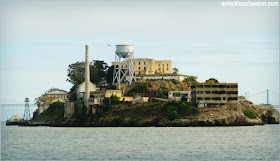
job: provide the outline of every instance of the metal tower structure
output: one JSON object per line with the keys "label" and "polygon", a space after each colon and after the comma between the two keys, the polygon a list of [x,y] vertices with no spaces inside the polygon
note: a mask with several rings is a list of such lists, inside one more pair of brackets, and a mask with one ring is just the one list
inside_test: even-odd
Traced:
{"label": "metal tower structure", "polygon": [[136,82],[135,66],[134,62],[133,45],[127,43],[123,43],[123,44],[116,45],[116,51],[115,60],[116,64],[114,65],[113,84],[129,83],[130,84],[134,81]]}
{"label": "metal tower structure", "polygon": [[29,98],[25,98],[25,108],[24,113],[23,120],[30,120],[31,119],[30,114],[29,103],[29,101],[30,103]]}
{"label": "metal tower structure", "polygon": [[269,90],[267,88],[267,104],[269,104]]}

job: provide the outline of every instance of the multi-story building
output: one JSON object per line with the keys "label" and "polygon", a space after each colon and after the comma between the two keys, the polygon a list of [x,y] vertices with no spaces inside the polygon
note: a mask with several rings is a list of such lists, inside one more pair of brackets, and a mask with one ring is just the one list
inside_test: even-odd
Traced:
{"label": "multi-story building", "polygon": [[228,103],[237,103],[238,99],[238,83],[219,83],[214,80],[209,79],[204,83],[198,83],[191,86],[192,91],[191,93],[192,97],[192,101],[198,104],[198,107],[226,107]]}
{"label": "multi-story building", "polygon": [[40,103],[39,101],[38,112],[38,114],[40,114],[47,110],[49,108],[50,104],[54,103],[55,102],[62,102],[64,103],[67,99],[68,101],[67,93],[66,91],[59,89],[53,88],[55,89],[52,89],[47,92],[42,96],[39,99]]}
{"label": "multi-story building", "polygon": [[[162,74],[171,74],[172,72],[172,62],[169,60],[156,60],[145,58],[136,58],[134,59],[135,71],[136,75],[145,75]],[[116,62],[112,62],[112,65],[116,65]],[[122,68],[126,69],[127,67],[125,66]]]}

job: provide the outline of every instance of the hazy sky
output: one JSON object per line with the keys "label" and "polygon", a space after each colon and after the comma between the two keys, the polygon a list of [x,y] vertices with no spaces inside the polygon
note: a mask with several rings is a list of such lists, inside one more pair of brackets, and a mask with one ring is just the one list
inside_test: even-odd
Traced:
{"label": "hazy sky", "polygon": [[[1,0],[0,5],[1,80],[1,103],[23,103],[25,97],[29,97],[32,101],[47,90],[53,87],[59,88],[69,91],[72,85],[66,81],[67,77],[67,69],[69,64],[84,60],[84,45],[89,44],[90,60],[103,60],[110,64],[114,59],[115,44],[126,42],[132,43],[135,47],[134,57],[139,58],[170,59],[174,67],[178,67],[180,74],[194,75],[198,77],[198,81],[203,82],[213,76],[221,82],[239,82],[239,95],[245,95],[245,91],[251,95],[268,89],[274,92],[270,94],[270,103],[279,105],[279,7],[221,7],[221,1],[173,1],[169,0],[139,1],[117,0],[101,1],[73,0],[67,1],[7,0]],[[266,103],[266,94],[262,93],[248,98],[255,103]],[[23,113],[23,108],[19,110],[19,114]],[[108,44],[113,45],[108,48]]]}

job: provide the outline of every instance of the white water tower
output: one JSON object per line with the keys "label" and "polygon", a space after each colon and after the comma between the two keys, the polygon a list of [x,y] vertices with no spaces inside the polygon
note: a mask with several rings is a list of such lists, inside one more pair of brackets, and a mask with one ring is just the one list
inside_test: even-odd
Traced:
{"label": "white water tower", "polygon": [[133,61],[134,57],[133,53],[134,53],[133,49],[133,45],[127,43],[124,43],[116,45],[115,60],[116,64],[114,65],[113,84],[129,83],[130,84],[133,82],[131,81],[136,81],[135,66]]}

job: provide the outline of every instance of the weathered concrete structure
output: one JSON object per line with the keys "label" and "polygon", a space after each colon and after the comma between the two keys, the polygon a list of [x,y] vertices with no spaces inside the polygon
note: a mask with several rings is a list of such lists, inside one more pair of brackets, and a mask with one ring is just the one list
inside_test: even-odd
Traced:
{"label": "weathered concrete structure", "polygon": [[213,80],[208,80],[204,83],[198,83],[191,86],[192,90],[191,94],[192,96],[192,101],[198,104],[198,107],[226,107],[228,103],[237,103],[238,99],[238,83],[218,83]]}
{"label": "weathered concrete structure", "polygon": [[73,102],[66,101],[64,105],[64,118],[71,118],[75,112],[75,103]]}

